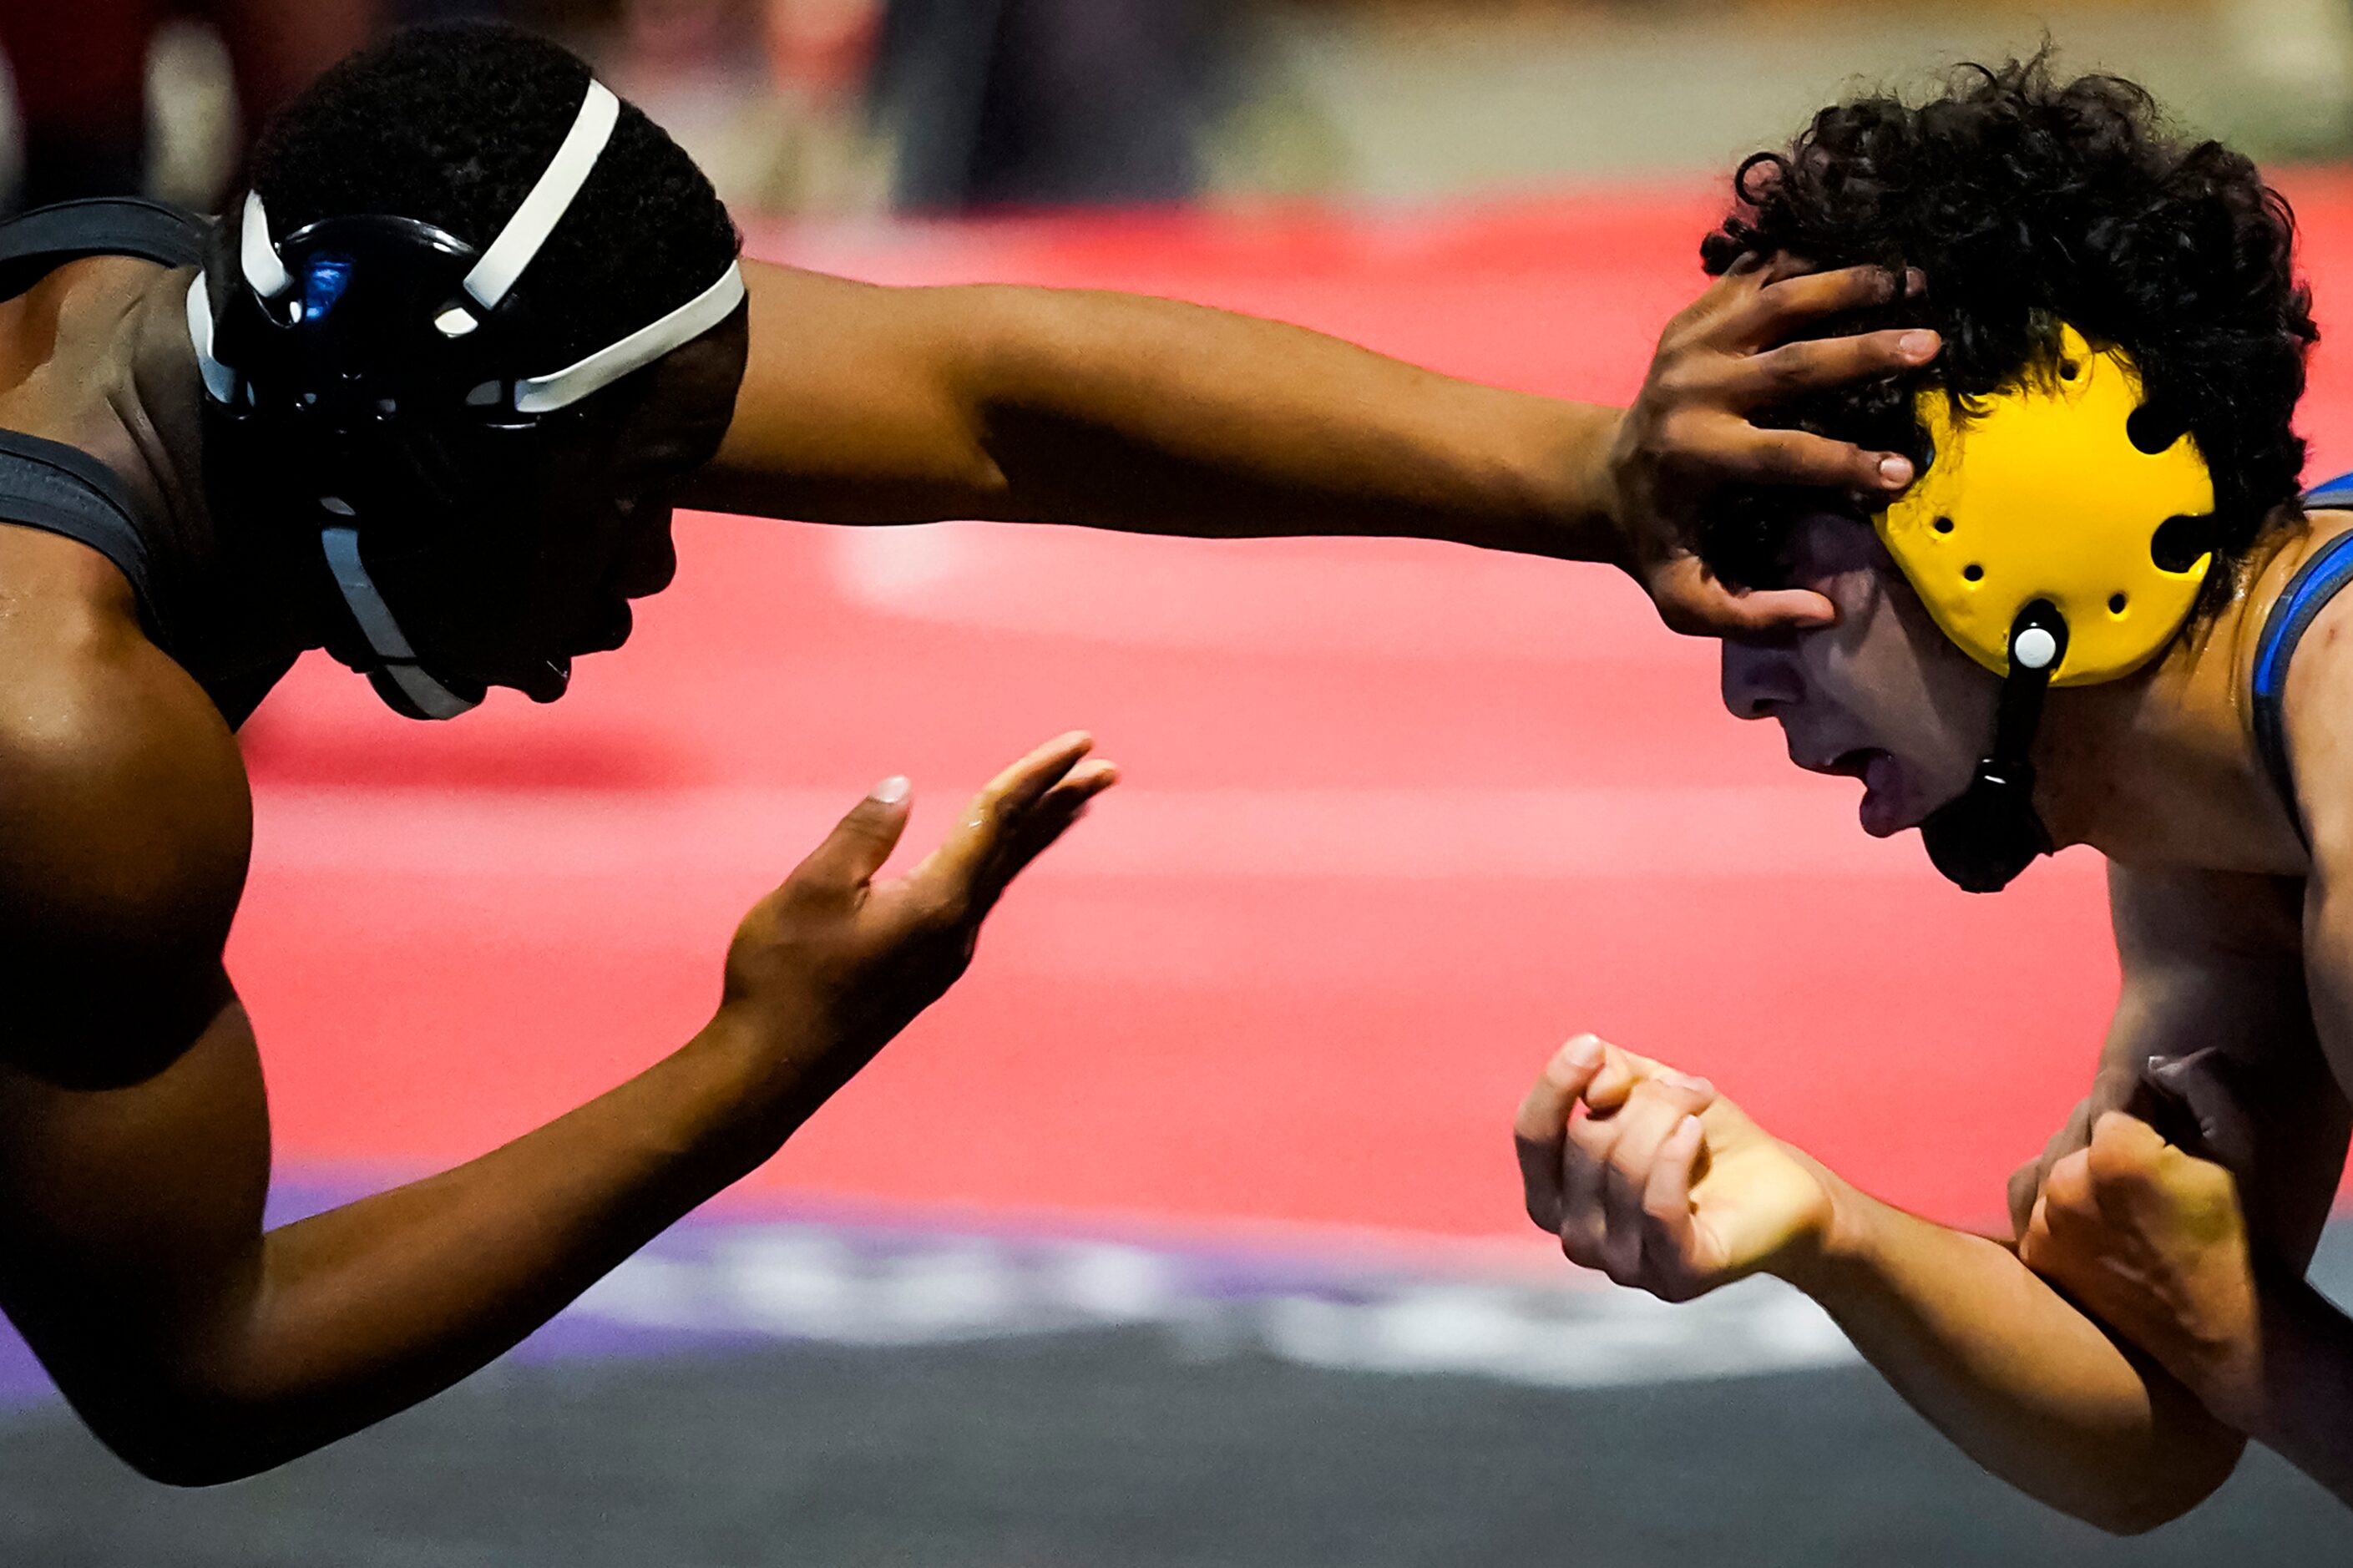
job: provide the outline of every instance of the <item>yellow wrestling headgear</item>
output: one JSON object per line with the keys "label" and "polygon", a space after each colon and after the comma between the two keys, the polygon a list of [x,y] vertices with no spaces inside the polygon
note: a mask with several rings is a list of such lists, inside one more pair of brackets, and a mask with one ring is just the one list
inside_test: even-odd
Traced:
{"label": "yellow wrestling headgear", "polygon": [[[2208,517],[2216,504],[2210,468],[2189,435],[2153,456],[2136,446],[2126,426],[2144,396],[2137,367],[2120,349],[2094,350],[2074,327],[2062,325],[2062,364],[2033,371],[1982,401],[1985,413],[1957,423],[1946,390],[1931,386],[1918,395],[1917,414],[1934,446],[1927,472],[1908,492],[1874,520],[1877,531],[1944,633],[1995,674],[2010,674],[2014,631],[2024,663],[2040,668],[2060,653],[2052,684],[2080,686],[2121,679],[2153,659],[2188,619],[2212,558],[2206,550],[2175,570],[2161,563],[2160,533],[2171,520]],[[2063,651],[2043,632],[2020,629],[2022,610],[2044,601],[2064,620]]]}

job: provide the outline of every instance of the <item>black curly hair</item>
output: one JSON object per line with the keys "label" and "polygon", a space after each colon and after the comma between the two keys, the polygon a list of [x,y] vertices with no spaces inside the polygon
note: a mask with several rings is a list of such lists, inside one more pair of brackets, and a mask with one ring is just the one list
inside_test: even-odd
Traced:
{"label": "black curly hair", "polygon": [[[2309,289],[2295,275],[2293,211],[2248,158],[2211,140],[2191,141],[2172,134],[2147,90],[2115,75],[2055,80],[2046,50],[2029,60],[1960,67],[1940,95],[1915,106],[1880,93],[1823,110],[1787,150],[1750,156],[1733,177],[1737,208],[1701,245],[1706,271],[1720,276],[1745,255],[1792,254],[1825,268],[1865,264],[1922,270],[1927,291],[1827,330],[1927,325],[1943,334],[1944,352],[1930,370],[1809,398],[1785,411],[1780,422],[1926,460],[1926,439],[1913,413],[1916,387],[1931,380],[1948,388],[1960,406],[2056,360],[2062,320],[2137,361],[2147,395],[2133,438],[2153,451],[2190,431],[2212,469],[2218,506],[2207,542],[2218,554],[2210,586],[2226,593],[2233,565],[2272,522],[2293,518],[2306,447],[2291,427],[2316,331]],[[1752,497],[1717,520],[1708,555],[1728,577],[1754,581],[1772,503]]]}
{"label": "black curly hair", "polygon": [[[352,56],[331,69],[265,128],[250,157],[247,184],[262,195],[273,229],[280,237],[317,219],[347,214],[388,213],[430,223],[477,247],[487,246],[521,205],[571,129],[591,77],[590,67],[561,46],[518,28],[496,24],[458,23],[406,28]],[[535,283],[559,287],[565,309],[534,316],[517,336],[534,370],[554,370],[628,334],[701,293],[739,252],[741,238],[712,186],[686,153],[636,107],[628,104],[592,175],[532,267]]]}

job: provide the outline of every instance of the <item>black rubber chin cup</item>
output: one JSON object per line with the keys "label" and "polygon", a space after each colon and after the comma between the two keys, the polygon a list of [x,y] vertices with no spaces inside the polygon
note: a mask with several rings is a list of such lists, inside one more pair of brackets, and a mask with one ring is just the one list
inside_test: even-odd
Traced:
{"label": "black rubber chin cup", "polygon": [[[1991,753],[1979,763],[1967,790],[1931,815],[1920,825],[1923,842],[1936,869],[1961,889],[1976,894],[2003,889],[2037,858],[2052,850],[2052,840],[2033,805],[2035,775],[2030,756],[2049,686],[2064,656],[2068,631],[2063,619],[2049,601],[2038,599],[2022,607],[2010,631],[2011,666],[2003,681]],[[2029,630],[2049,634],[2047,655],[2041,665],[2030,668],[2016,657],[2020,637]]]}
{"label": "black rubber chin cup", "polygon": [[1924,820],[1920,832],[1931,861],[1942,875],[1967,892],[1986,893],[2001,891],[2052,845],[2032,803],[2034,774],[2030,763],[2001,771],[1994,758],[1981,763],[1967,791]]}

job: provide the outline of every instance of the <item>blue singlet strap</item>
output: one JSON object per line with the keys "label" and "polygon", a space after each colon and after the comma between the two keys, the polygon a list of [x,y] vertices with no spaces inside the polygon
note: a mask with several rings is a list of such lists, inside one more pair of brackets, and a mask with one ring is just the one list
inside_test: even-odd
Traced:
{"label": "blue singlet strap", "polygon": [[[2321,547],[2299,570],[2270,610],[2258,647],[2253,679],[2253,721],[2257,743],[2278,792],[2301,833],[2302,827],[2284,731],[2284,703],[2286,675],[2300,641],[2318,615],[2353,578],[2353,533],[2347,533]],[[2353,507],[2353,473],[2327,481],[2306,493],[2304,503],[2307,510]]]}

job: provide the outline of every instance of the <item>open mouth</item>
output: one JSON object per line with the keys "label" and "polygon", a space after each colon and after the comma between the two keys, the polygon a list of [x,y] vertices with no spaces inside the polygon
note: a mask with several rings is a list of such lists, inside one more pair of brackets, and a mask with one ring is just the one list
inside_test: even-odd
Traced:
{"label": "open mouth", "polygon": [[1844,752],[1824,763],[1810,765],[1810,770],[1829,775],[1850,777],[1862,781],[1865,787],[1858,810],[1860,825],[1873,837],[1886,837],[1909,825],[1901,819],[1897,788],[1897,766],[1894,754],[1877,747],[1859,747]]}

